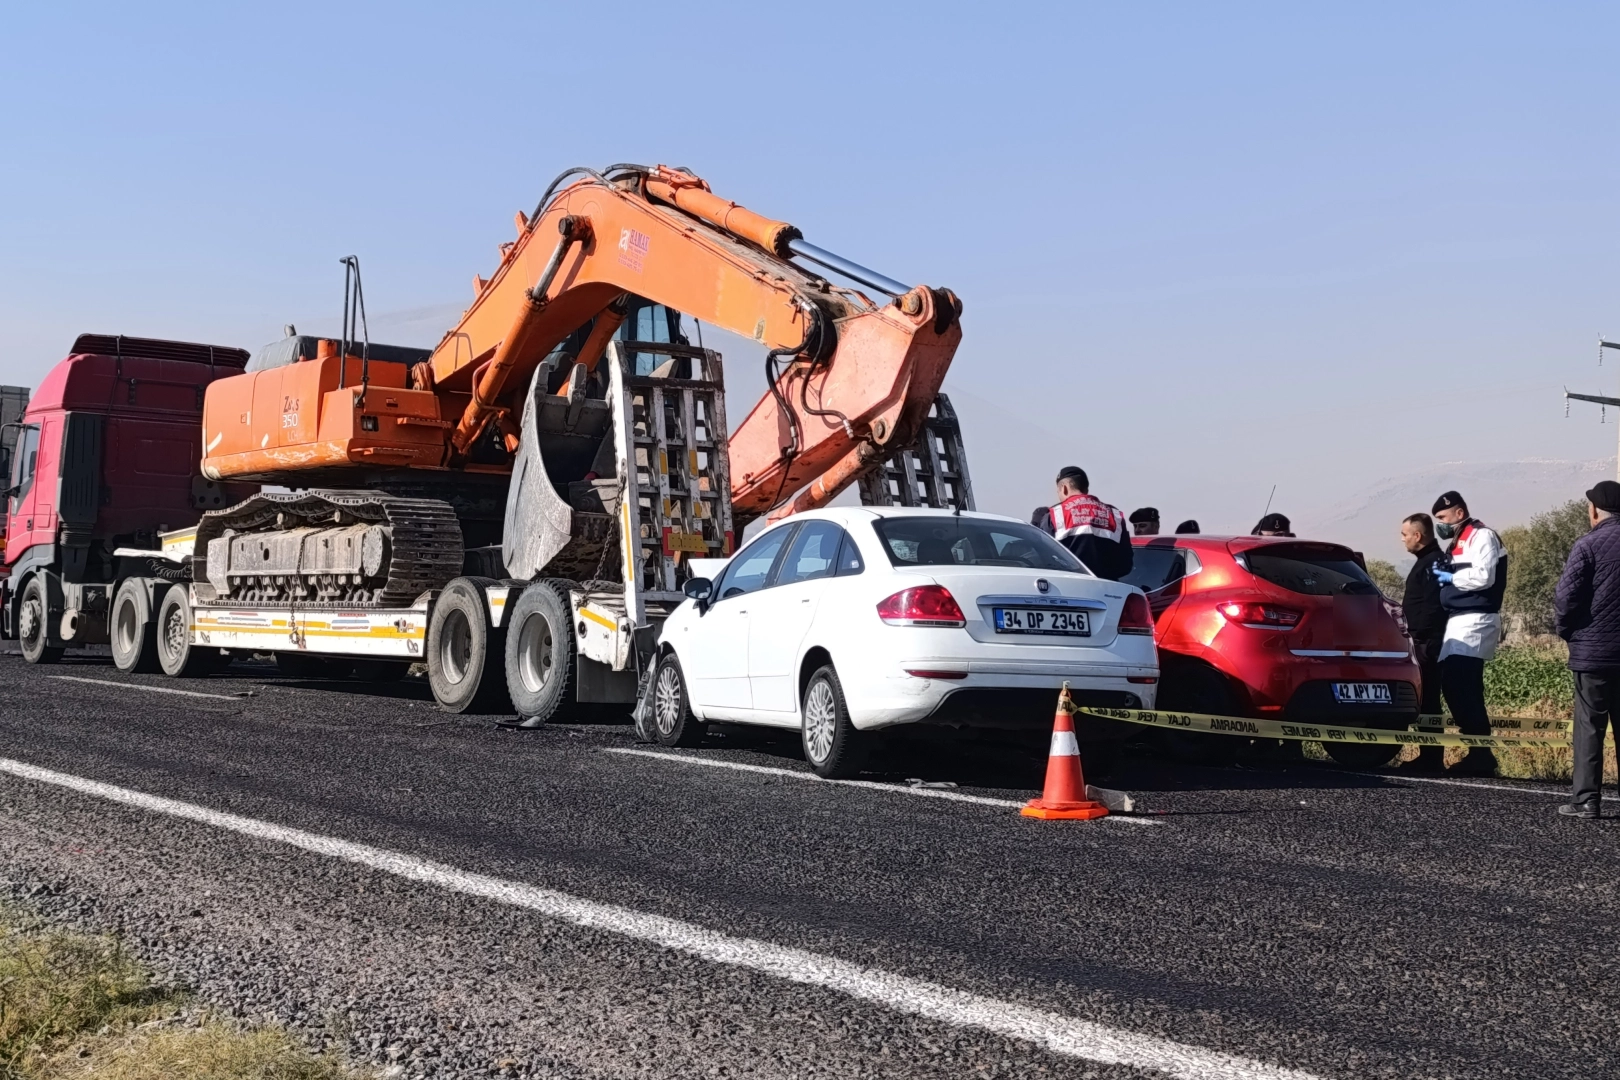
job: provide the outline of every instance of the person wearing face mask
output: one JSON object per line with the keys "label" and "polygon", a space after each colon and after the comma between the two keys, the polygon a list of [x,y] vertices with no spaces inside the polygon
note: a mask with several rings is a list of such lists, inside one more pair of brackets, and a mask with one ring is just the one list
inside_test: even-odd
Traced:
{"label": "person wearing face mask", "polygon": [[[1501,608],[1507,580],[1507,555],[1498,535],[1471,516],[1461,494],[1450,490],[1439,497],[1433,507],[1436,532],[1442,544],[1443,556],[1433,563],[1433,572],[1441,587],[1440,604],[1447,618],[1438,659],[1442,690],[1457,725],[1464,734],[1490,735],[1483,683],[1484,664],[1494,656],[1501,637]],[[1447,771],[1466,776],[1495,776],[1496,755],[1486,748],[1471,748],[1465,757]]]}

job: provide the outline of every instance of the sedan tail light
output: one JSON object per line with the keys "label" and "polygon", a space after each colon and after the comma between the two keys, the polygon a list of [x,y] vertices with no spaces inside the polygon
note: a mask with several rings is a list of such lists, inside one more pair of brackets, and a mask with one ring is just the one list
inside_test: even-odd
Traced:
{"label": "sedan tail light", "polygon": [[1127,595],[1119,623],[1118,632],[1124,634],[1152,635],[1154,628],[1154,624],[1150,606],[1144,595],[1136,592]]}
{"label": "sedan tail light", "polygon": [[1269,604],[1231,602],[1220,605],[1218,609],[1227,620],[1250,628],[1284,630],[1290,630],[1298,625],[1302,617],[1302,612]]}
{"label": "sedan tail light", "polygon": [[878,614],[885,624],[900,626],[948,627],[964,627],[966,622],[963,612],[948,589],[938,584],[905,589],[886,598],[877,605]]}

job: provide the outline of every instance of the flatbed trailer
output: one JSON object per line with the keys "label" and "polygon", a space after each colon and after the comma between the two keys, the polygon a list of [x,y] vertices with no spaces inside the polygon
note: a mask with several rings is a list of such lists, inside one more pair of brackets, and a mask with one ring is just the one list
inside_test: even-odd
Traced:
{"label": "flatbed trailer", "polygon": [[[733,546],[722,360],[714,351],[677,344],[614,341],[606,352],[599,398],[574,378],[548,393],[548,368],[537,370],[525,406],[523,447],[514,466],[500,545],[455,551],[461,574],[400,603],[366,604],[307,597],[267,602],[253,595],[282,587],[286,574],[257,574],[244,561],[261,545],[267,566],[278,556],[263,536],[292,537],[304,579],[322,584],[367,573],[365,548],[387,543],[387,527],[365,519],[377,500],[370,493],[317,490],[262,494],[208,515],[194,528],[165,533],[156,549],[119,549],[123,564],[145,568],[122,581],[114,615],[114,650],[121,667],[152,666],[177,677],[207,674],[236,654],[272,654],[289,674],[338,674],[356,665],[372,680],[402,675],[412,663],[424,663],[437,701],[451,711],[512,712],[536,724],[575,703],[632,703],[664,618],[682,601],[692,558],[726,558]],[[226,524],[250,515],[287,514],[289,527],[277,533],[234,533]]]}

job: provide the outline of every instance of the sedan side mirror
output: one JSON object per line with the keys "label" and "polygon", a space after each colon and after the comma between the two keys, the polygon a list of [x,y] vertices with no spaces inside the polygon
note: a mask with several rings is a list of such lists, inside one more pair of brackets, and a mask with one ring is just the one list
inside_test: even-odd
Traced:
{"label": "sedan side mirror", "polygon": [[691,578],[683,584],[683,594],[694,601],[700,612],[706,611],[713,589],[713,582],[707,578]]}

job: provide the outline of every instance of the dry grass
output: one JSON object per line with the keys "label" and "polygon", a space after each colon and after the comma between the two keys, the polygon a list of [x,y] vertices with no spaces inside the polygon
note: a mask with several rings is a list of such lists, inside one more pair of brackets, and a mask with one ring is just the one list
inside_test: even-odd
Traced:
{"label": "dry grass", "polygon": [[355,1080],[359,1076],[332,1058],[313,1056],[279,1028],[245,1030],[202,1014],[186,1014],[181,996],[159,986],[110,939],[41,930],[22,917],[0,911],[0,1080]]}
{"label": "dry grass", "polygon": [[314,1057],[278,1028],[240,1031],[214,1021],[196,1027],[138,1028],[123,1035],[96,1038],[68,1053],[56,1056],[30,1075],[30,1080],[205,1080],[342,1080],[353,1075],[332,1059]]}

